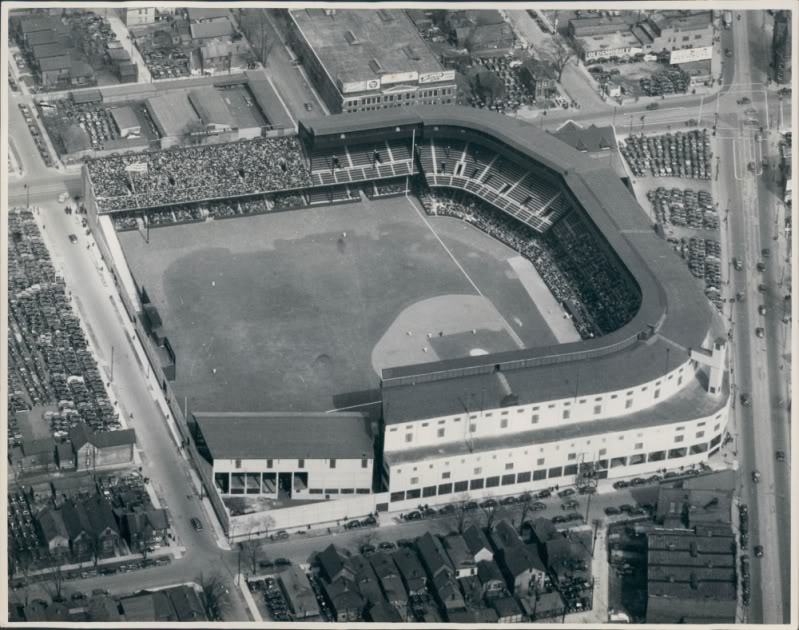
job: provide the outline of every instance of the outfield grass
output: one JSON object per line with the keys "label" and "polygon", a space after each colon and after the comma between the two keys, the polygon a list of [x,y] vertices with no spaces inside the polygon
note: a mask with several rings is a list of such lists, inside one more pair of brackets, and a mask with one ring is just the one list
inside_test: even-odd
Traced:
{"label": "outfield grass", "polygon": [[[148,245],[136,231],[118,234],[133,275],[159,309],[165,330],[177,355],[176,395],[188,397],[190,409],[212,411],[327,410],[378,400],[379,377],[372,366],[371,351],[399,313],[416,302],[443,295],[476,295],[474,288],[406,199],[401,198],[310,209],[205,223],[152,229]],[[474,229],[464,238],[453,221],[444,239],[474,281],[490,285],[483,293],[526,316],[523,336],[540,340],[551,334],[536,310],[518,281],[509,277],[506,259],[514,253]],[[435,343],[446,357],[457,353],[457,337]],[[467,355],[476,340],[464,338],[462,352]],[[497,303],[498,310],[508,321],[512,315]],[[495,335],[487,334],[480,341],[490,344]],[[513,289],[511,297],[501,295],[504,289]]]}

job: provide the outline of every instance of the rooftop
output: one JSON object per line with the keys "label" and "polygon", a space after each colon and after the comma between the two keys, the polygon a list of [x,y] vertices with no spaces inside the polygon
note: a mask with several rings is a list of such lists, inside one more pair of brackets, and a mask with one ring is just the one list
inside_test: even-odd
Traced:
{"label": "rooftop", "polygon": [[225,38],[229,37],[233,35],[233,27],[229,20],[219,20],[219,21],[196,23],[190,24],[190,31],[192,39],[202,39]]}
{"label": "rooftop", "polygon": [[142,126],[131,106],[124,106],[111,109],[111,114],[117,127],[122,130],[134,127],[138,127]]}
{"label": "rooftop", "polygon": [[321,459],[334,458],[373,459],[373,445],[367,420],[359,413],[200,413],[193,414],[211,454],[214,459]]}
{"label": "rooftop", "polygon": [[599,127],[593,124],[586,128],[571,121],[569,121],[559,128],[553,135],[563,142],[582,152],[592,153],[599,152],[608,152],[616,148],[617,144],[615,134],[611,126]]}
{"label": "rooftop", "polygon": [[635,48],[640,48],[641,44],[637,37],[630,31],[620,31],[618,32],[580,36],[578,37],[586,53],[597,51],[614,51],[618,49],[630,47]]}
{"label": "rooftop", "polygon": [[383,9],[379,11],[368,9],[337,9],[329,12],[310,9],[296,9],[289,12],[305,38],[312,46],[319,59],[334,82],[347,83],[361,82],[397,73],[425,73],[441,71],[442,67],[405,13],[398,9]]}
{"label": "rooftop", "polygon": [[227,18],[230,14],[228,9],[220,7],[188,7],[187,10],[189,20],[194,21],[211,20]]}
{"label": "rooftop", "polygon": [[169,136],[182,136],[190,124],[199,122],[199,118],[189,102],[185,93],[165,93],[149,97],[146,102],[152,116],[162,135]]}
{"label": "rooftop", "polygon": [[202,122],[207,125],[216,125],[222,127],[232,127],[234,123],[230,112],[220,92],[212,86],[205,86],[189,90],[189,99],[196,111]]}

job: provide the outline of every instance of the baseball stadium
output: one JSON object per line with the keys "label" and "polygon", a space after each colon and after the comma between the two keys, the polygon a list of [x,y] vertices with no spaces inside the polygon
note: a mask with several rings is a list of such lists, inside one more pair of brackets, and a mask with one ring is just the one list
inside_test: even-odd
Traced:
{"label": "baseball stadium", "polygon": [[[547,133],[511,118],[465,108],[431,106],[341,115],[299,122],[298,135],[98,158],[83,165],[84,199],[97,239],[176,416],[197,446],[194,452],[217,509],[230,494],[257,495],[285,508],[336,498],[314,513],[285,511],[284,527],[335,520],[337,513],[403,510],[418,504],[513,493],[578,482],[581,475],[614,478],[700,463],[719,448],[728,418],[729,380],[725,370],[726,332],[717,312],[615,173]],[[305,445],[281,459],[278,434],[301,416]],[[270,454],[232,447],[243,440],[225,432],[245,431]],[[350,478],[335,466],[335,458],[357,461]],[[374,452],[364,454],[364,433]]]}

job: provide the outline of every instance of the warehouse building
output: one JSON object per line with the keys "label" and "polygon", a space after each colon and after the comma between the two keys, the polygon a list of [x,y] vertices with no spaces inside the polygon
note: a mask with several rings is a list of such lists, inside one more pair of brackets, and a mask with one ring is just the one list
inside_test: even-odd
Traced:
{"label": "warehouse building", "polygon": [[331,112],[356,112],[398,107],[411,107],[422,104],[449,104],[456,100],[455,72],[442,67],[405,13],[394,9],[365,10],[298,9],[289,11],[290,21],[289,39]]}

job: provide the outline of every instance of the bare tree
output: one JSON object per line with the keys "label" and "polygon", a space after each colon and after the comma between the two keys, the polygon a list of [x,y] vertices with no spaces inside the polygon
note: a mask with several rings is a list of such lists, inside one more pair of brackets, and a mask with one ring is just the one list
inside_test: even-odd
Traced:
{"label": "bare tree", "polygon": [[207,616],[211,620],[221,620],[223,614],[230,605],[229,589],[225,585],[222,576],[218,571],[207,575],[201,572],[194,580],[201,588],[200,599]]}
{"label": "bare tree", "polygon": [[189,144],[199,144],[206,133],[206,126],[199,120],[192,120],[187,123],[184,132],[185,141]]}
{"label": "bare tree", "polygon": [[576,54],[574,49],[569,46],[562,38],[557,37],[552,39],[552,44],[547,52],[547,56],[558,74],[557,81],[560,82],[562,77],[563,72],[569,61],[574,58]]}
{"label": "bare tree", "polygon": [[246,34],[253,49],[259,59],[265,67],[275,42],[269,31],[266,10],[262,8],[248,10],[242,13],[240,19],[240,25]]}
{"label": "bare tree", "polygon": [[500,506],[497,504],[489,504],[481,506],[481,508],[484,513],[486,517],[486,527],[489,531],[492,530],[494,522],[500,510]]}
{"label": "bare tree", "polygon": [[453,504],[454,510],[454,514],[456,521],[456,527],[459,534],[463,533],[469,523],[467,521],[468,512],[470,511],[469,504],[472,502],[470,497],[466,495],[457,503]]}
{"label": "bare tree", "polygon": [[261,541],[249,539],[239,543],[240,554],[241,552],[249,564],[253,574],[257,572],[258,566],[260,561],[264,556]]}
{"label": "bare tree", "polygon": [[22,579],[22,586],[24,590],[24,600],[26,607],[29,603],[29,589],[30,573],[33,562],[31,555],[28,551],[18,550],[11,554],[9,565],[9,570],[21,575]]}
{"label": "bare tree", "polygon": [[42,585],[44,589],[53,601],[56,602],[63,601],[63,588],[65,577],[60,564],[61,560],[62,559],[58,558],[53,570],[48,573],[48,579]]}

